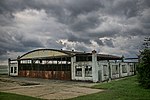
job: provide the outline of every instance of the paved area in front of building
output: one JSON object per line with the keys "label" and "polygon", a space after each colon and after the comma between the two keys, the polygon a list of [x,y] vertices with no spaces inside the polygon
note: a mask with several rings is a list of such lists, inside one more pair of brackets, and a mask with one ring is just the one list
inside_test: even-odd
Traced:
{"label": "paved area in front of building", "polygon": [[42,79],[34,78],[16,77],[1,77],[0,75],[0,91],[6,92],[19,94],[24,95],[35,97],[51,100],[52,99],[66,99],[75,97],[85,95],[99,92],[104,91],[99,89],[94,89],[90,88],[91,86],[96,84],[97,83],[82,82],[66,81],[54,80]]}

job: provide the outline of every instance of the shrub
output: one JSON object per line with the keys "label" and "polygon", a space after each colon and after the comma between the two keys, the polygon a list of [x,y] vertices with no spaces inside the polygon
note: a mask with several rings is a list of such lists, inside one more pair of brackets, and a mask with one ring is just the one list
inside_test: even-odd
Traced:
{"label": "shrub", "polygon": [[143,50],[140,55],[140,61],[137,69],[138,73],[138,78],[140,85],[146,88],[150,88],[150,49],[147,48]]}

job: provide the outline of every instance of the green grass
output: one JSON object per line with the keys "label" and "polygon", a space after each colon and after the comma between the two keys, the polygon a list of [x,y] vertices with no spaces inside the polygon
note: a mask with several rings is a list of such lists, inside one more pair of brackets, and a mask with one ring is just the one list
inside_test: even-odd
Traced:
{"label": "green grass", "polygon": [[32,97],[20,95],[11,93],[0,92],[0,100],[43,100],[41,99]]}
{"label": "green grass", "polygon": [[150,100],[150,90],[146,89],[144,89],[141,87],[139,85],[137,81],[137,77],[135,76],[131,77],[128,77],[124,79],[119,80],[115,80],[108,83],[101,83],[92,87],[92,88],[103,89],[106,91],[102,92],[101,92],[93,94],[82,96],[71,99],[69,100]]}

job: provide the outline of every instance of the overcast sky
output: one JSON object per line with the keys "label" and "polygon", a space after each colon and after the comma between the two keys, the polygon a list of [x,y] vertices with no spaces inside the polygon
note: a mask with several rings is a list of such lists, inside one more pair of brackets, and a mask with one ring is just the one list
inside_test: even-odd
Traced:
{"label": "overcast sky", "polygon": [[139,50],[144,38],[150,35],[150,0],[0,0],[0,63],[6,62],[9,57],[14,58],[27,52],[39,48],[52,48],[59,49],[83,51],[90,52],[95,49],[100,53],[119,55],[125,55],[125,57],[135,57]]}

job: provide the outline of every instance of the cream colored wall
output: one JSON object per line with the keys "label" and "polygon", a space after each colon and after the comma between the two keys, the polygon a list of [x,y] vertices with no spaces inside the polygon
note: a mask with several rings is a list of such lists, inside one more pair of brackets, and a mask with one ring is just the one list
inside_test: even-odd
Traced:
{"label": "cream colored wall", "polygon": [[46,57],[60,56],[62,56],[67,55],[67,54],[57,51],[43,50],[39,51],[32,52],[22,57],[21,59],[32,58]]}

